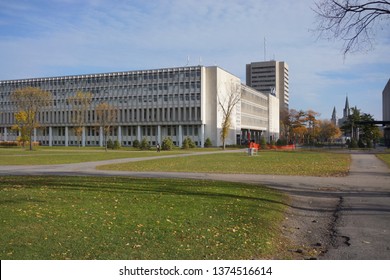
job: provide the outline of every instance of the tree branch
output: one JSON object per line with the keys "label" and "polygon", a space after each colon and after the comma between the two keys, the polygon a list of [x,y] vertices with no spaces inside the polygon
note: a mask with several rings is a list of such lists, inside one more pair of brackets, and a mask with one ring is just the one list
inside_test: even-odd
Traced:
{"label": "tree branch", "polygon": [[380,16],[381,17],[390,15],[390,1],[371,1],[363,3],[358,0],[321,0],[315,3],[315,9],[312,10],[317,14],[318,25],[315,31],[319,33],[319,38],[324,37],[328,39],[340,39],[345,41],[344,48],[344,55],[350,52],[364,48],[368,45],[372,48],[373,26]]}

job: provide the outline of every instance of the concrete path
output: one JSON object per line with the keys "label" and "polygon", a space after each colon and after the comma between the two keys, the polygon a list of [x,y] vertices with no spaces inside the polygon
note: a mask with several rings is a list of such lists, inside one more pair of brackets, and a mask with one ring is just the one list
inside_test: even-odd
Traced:
{"label": "concrete path", "polygon": [[352,156],[352,162],[349,175],[347,178],[349,185],[343,188],[344,192],[340,196],[340,203],[337,210],[337,220],[335,226],[338,240],[333,245],[324,256],[324,258],[331,259],[390,259],[390,171],[387,166],[373,155],[367,154],[356,154]]}
{"label": "concrete path", "polygon": [[[227,181],[261,184],[283,191],[290,196],[289,208],[283,228],[283,234],[296,245],[297,258],[346,259],[390,259],[390,169],[372,154],[351,154],[352,160],[349,176],[343,177],[317,177],[234,174],[185,173],[173,172],[129,172],[96,170],[96,166],[108,164],[147,160],[155,160],[155,157],[122,159],[93,162],[44,166],[0,166],[0,175],[46,175],[69,176],[77,175],[88,176],[130,176],[150,178],[182,178],[220,180]],[[185,155],[174,155],[165,157],[186,156],[195,156],[199,154]]]}

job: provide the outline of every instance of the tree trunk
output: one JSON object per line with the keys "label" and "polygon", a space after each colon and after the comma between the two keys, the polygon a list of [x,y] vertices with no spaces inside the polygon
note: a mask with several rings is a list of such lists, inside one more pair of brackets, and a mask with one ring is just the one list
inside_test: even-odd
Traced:
{"label": "tree trunk", "polygon": [[32,139],[33,141],[32,136],[33,132],[34,131],[30,130],[29,141],[29,148],[31,152],[33,150],[32,146],[33,148]]}

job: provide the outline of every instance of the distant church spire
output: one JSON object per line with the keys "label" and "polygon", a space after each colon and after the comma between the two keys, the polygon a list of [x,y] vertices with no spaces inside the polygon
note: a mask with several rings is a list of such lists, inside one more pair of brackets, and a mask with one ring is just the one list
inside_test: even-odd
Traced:
{"label": "distant church spire", "polygon": [[336,126],[337,126],[337,122],[336,111],[336,109],[334,105],[333,114],[332,112],[331,122]]}
{"label": "distant church spire", "polygon": [[349,116],[350,114],[350,109],[349,105],[348,96],[346,96],[345,108],[344,108],[343,112],[343,116],[344,118]]}

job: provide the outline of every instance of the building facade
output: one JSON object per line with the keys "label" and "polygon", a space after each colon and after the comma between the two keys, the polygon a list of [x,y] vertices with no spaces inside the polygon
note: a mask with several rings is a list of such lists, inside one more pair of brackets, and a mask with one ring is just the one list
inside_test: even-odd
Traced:
{"label": "building facade", "polygon": [[382,106],[383,112],[382,110],[383,116],[383,121],[390,121],[390,78],[382,92]]}
{"label": "building facade", "polygon": [[[383,112],[382,110],[383,118],[383,122],[388,122],[390,123],[390,79],[389,79],[382,93],[382,106]],[[385,124],[384,131],[385,145],[390,148],[390,125],[390,124]]]}
{"label": "building facade", "polygon": [[279,100],[280,112],[284,110],[289,110],[289,71],[288,64],[285,62],[272,60],[272,61],[253,62],[246,65],[246,84],[251,87],[259,91],[276,96]]}
{"label": "building facade", "polygon": [[274,96],[260,92],[241,84],[239,78],[218,67],[195,66],[162,69],[70,76],[0,81],[0,141],[16,141],[19,132],[12,130],[17,109],[10,99],[11,93],[18,89],[30,86],[39,88],[52,93],[53,99],[50,106],[44,108],[38,116],[40,128],[34,130],[33,140],[48,146],[60,145],[65,146],[78,145],[78,139],[75,133],[73,119],[74,110],[68,100],[79,91],[92,93],[92,102],[86,113],[81,142],[83,146],[103,146],[103,128],[99,126],[95,109],[100,103],[108,103],[117,110],[117,117],[109,138],[120,142],[122,146],[131,146],[135,140],[141,141],[145,137],[153,146],[170,136],[176,146],[181,146],[184,138],[189,137],[199,146],[203,147],[206,138],[210,138],[214,146],[221,146],[220,134],[223,115],[217,98],[226,98],[234,86],[242,98],[232,112],[232,125],[226,144],[232,144],[253,139],[258,140],[261,136],[278,138],[279,124],[279,100]]}

